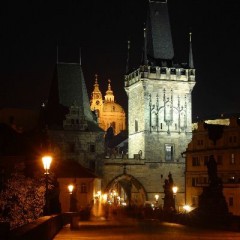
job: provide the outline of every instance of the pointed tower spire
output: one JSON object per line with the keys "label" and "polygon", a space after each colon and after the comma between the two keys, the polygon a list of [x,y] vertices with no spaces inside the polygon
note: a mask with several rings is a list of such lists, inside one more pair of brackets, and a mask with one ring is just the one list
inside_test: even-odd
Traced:
{"label": "pointed tower spire", "polygon": [[100,93],[100,91],[98,81],[98,74],[95,74],[95,81],[93,93],[98,93],[96,94]]}
{"label": "pointed tower spire", "polygon": [[108,83],[108,90],[106,91],[105,100],[107,102],[114,102],[114,97],[113,92],[111,88],[111,81],[109,78]]}
{"label": "pointed tower spire", "polygon": [[126,70],[126,74],[128,74],[129,70],[129,65],[130,51],[130,42],[128,39],[128,46],[127,53],[127,57]]}
{"label": "pointed tower spire", "polygon": [[189,68],[193,69],[194,67],[193,57],[192,46],[192,34],[190,31],[189,36]]}
{"label": "pointed tower spire", "polygon": [[172,39],[170,22],[169,18],[167,0],[149,0],[149,9],[147,23],[147,53],[149,60],[152,64],[157,65],[164,65],[168,62],[172,60],[174,56],[174,53]]}
{"label": "pointed tower spire", "polygon": [[147,52],[147,40],[146,27],[144,27],[144,65],[147,66],[148,65]]}

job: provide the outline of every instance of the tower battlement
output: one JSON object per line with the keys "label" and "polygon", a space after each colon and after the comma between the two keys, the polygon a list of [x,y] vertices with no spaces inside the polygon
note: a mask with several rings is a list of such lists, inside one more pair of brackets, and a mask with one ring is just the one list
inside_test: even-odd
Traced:
{"label": "tower battlement", "polygon": [[171,68],[166,67],[162,67],[154,66],[155,67],[147,66],[141,66],[141,67],[131,73],[127,75],[125,75],[125,87],[126,87],[130,86],[144,78],[146,78],[154,80],[167,80],[193,82],[195,82],[195,69],[189,69],[181,68],[169,67]]}

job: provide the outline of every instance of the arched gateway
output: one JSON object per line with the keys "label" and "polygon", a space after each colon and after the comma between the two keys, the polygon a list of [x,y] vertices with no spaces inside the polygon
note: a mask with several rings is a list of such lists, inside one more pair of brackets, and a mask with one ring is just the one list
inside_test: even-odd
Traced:
{"label": "arched gateway", "polygon": [[108,183],[105,189],[105,193],[110,197],[113,195],[119,196],[118,201],[120,201],[125,204],[130,205],[143,206],[146,201],[148,200],[147,193],[145,189],[141,183],[134,177],[131,175],[124,173],[122,174],[117,176]]}

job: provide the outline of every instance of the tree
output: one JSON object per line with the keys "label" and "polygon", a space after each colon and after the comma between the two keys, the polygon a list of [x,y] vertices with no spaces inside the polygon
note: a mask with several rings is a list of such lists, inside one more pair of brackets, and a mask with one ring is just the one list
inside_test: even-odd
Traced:
{"label": "tree", "polygon": [[10,222],[10,226],[12,229],[23,225],[33,221],[40,217],[43,213],[43,209],[45,202],[45,197],[44,199],[45,192],[44,179],[40,178],[33,178],[25,177],[22,171],[17,171],[13,173],[6,183],[2,192],[0,192],[0,221],[5,221]]}

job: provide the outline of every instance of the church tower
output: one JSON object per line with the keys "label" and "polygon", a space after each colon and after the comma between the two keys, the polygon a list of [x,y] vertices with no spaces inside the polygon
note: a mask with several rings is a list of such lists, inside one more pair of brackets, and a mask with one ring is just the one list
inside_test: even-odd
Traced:
{"label": "church tower", "polygon": [[103,99],[102,94],[99,88],[98,80],[98,76],[96,73],[95,78],[95,82],[93,91],[91,95],[90,105],[91,111],[95,111],[96,114],[98,119],[98,123],[99,125],[102,123],[99,123],[100,112],[102,111],[103,105]]}
{"label": "church tower", "polygon": [[100,91],[98,82],[97,75],[95,75],[96,77],[93,91],[91,95],[90,106],[91,110],[96,112],[97,118],[97,119],[99,127],[103,129],[106,132],[109,127],[112,126],[114,131],[114,135],[118,134],[126,129],[126,125],[125,123],[126,119],[124,110],[119,104],[115,102],[115,97],[113,93],[113,91],[111,87],[111,80],[108,80],[108,87],[103,101],[103,97],[101,91]]}
{"label": "church tower", "polygon": [[144,60],[142,65],[135,71],[125,76],[125,87],[128,97],[128,117],[129,139],[129,158],[133,158],[135,154],[140,154],[142,159],[147,162],[151,162],[151,168],[156,168],[160,163],[159,175],[163,178],[167,178],[169,172],[171,172],[174,182],[182,193],[186,190],[184,189],[185,175],[185,160],[182,156],[192,138],[192,104],[191,93],[195,84],[195,70],[193,64],[191,45],[191,40],[190,44],[189,65],[177,65],[173,64],[174,54],[170,24],[168,12],[167,0],[163,1],[157,1],[151,0],[149,3],[148,17],[146,27],[144,30]]}

